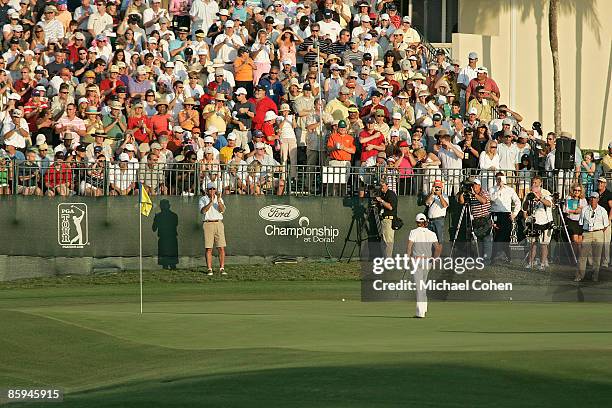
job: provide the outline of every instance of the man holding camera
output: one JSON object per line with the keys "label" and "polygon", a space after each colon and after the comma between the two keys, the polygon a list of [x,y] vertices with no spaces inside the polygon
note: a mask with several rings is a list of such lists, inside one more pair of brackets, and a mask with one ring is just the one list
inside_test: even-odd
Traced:
{"label": "man holding camera", "polygon": [[[489,195],[482,187],[480,179],[475,179],[470,183],[463,183],[463,187],[457,196],[458,203],[462,205],[468,203],[472,217],[472,232],[476,239],[483,242],[483,256],[485,264],[491,263],[492,247],[492,238],[491,203]],[[467,215],[464,215],[465,223],[468,224]],[[460,224],[457,228],[461,228]]]}
{"label": "man holding camera", "polygon": [[492,215],[494,224],[493,235],[494,242],[498,243],[500,252],[496,251],[495,258],[503,262],[509,262],[511,257],[510,248],[509,244],[514,221],[518,214],[521,208],[521,202],[517,194],[514,189],[506,185],[506,177],[503,172],[496,172],[496,184],[491,188],[489,192],[492,205]]}
{"label": "man holding camera", "polygon": [[396,194],[389,187],[387,180],[382,179],[380,183],[380,194],[375,198],[377,206],[381,212],[381,233],[385,252],[385,256],[389,258],[392,257],[394,241],[394,231],[392,228],[393,219],[397,216],[397,209],[398,199]]}
{"label": "man holding camera", "polygon": [[537,252],[537,244],[540,243],[540,262],[539,269],[543,270],[549,266],[548,259],[548,246],[552,237],[552,211],[553,201],[551,193],[542,187],[542,179],[538,176],[532,177],[530,192],[527,194],[523,203],[523,210],[527,212],[526,224],[531,245],[529,259],[528,268],[533,268]]}
{"label": "man holding camera", "polygon": [[203,223],[204,236],[206,255],[207,273],[208,277],[213,275],[212,264],[212,255],[213,247],[218,248],[221,275],[227,275],[224,268],[225,254],[225,248],[226,244],[224,231],[223,216],[226,208],[220,191],[217,191],[214,183],[210,182],[207,185],[206,195],[202,196],[199,201],[199,207]]}
{"label": "man holding camera", "polygon": [[425,204],[428,208],[427,216],[429,221],[429,229],[435,233],[437,238],[438,242],[442,243],[444,239],[444,227],[446,214],[449,204],[449,200],[447,195],[443,193],[443,182],[440,180],[435,180],[433,184],[433,188],[429,195],[425,198]]}

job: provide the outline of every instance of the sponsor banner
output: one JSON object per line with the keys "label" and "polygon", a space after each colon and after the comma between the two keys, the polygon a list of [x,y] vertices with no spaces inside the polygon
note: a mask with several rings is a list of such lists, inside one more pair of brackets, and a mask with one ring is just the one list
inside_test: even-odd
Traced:
{"label": "sponsor banner", "polygon": [[[224,219],[228,255],[255,256],[275,256],[347,258],[352,253],[355,260],[363,253],[364,240],[369,240],[373,223],[365,221],[367,200],[327,197],[225,196],[227,209]],[[11,238],[0,245],[0,255],[55,257],[135,257],[139,255],[138,240],[139,209],[136,197],[82,197],[60,198],[12,196],[1,196],[0,201],[0,231]],[[204,251],[202,222],[198,209],[198,197],[157,197],[152,197],[153,208],[149,217],[142,217],[143,243],[143,256],[155,256],[159,254],[201,257]],[[417,211],[414,198],[401,198],[399,207],[402,219],[412,219]],[[407,227],[396,233],[396,252],[405,248]]]}

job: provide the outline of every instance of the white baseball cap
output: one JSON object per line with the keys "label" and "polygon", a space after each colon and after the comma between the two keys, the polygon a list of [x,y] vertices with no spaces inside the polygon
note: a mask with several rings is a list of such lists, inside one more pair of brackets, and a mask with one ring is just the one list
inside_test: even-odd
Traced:
{"label": "white baseball cap", "polygon": [[129,155],[126,153],[121,153],[119,156],[119,161],[125,162],[129,161]]}
{"label": "white baseball cap", "polygon": [[415,218],[415,221],[418,222],[423,222],[427,221],[427,217],[422,213],[418,213]]}
{"label": "white baseball cap", "polygon": [[474,107],[473,107],[469,109],[468,114],[468,115],[472,114],[477,115],[478,112],[476,108]]}
{"label": "white baseball cap", "polygon": [[241,94],[243,95],[247,95],[247,92],[245,88],[244,87],[240,87],[236,89],[235,94],[237,95]]}
{"label": "white baseball cap", "polygon": [[276,113],[273,111],[269,111],[265,113],[264,121],[275,120],[277,117]]}
{"label": "white baseball cap", "polygon": [[207,136],[203,139],[204,143],[214,143],[214,138],[211,136]]}

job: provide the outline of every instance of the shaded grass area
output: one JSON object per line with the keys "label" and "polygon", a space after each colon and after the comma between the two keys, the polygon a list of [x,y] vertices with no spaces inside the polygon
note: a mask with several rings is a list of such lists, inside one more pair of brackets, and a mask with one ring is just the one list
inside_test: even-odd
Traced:
{"label": "shaded grass area", "polygon": [[[312,281],[332,281],[359,280],[361,271],[359,262],[346,263],[342,262],[332,263],[305,262],[296,264],[285,264],[235,265],[227,268],[228,276],[222,277],[218,274],[212,277],[203,275],[204,270],[157,270],[144,272],[144,280],[148,283],[199,283],[225,281],[293,281],[297,280]],[[47,287],[105,285],[115,285],[135,283],[139,282],[139,271],[123,271],[88,275],[60,275],[51,277],[24,279],[0,282],[0,289]]]}

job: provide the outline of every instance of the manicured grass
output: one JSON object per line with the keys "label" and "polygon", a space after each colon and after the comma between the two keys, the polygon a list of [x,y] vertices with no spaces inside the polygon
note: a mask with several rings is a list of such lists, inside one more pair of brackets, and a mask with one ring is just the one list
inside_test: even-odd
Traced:
{"label": "manicured grass", "polygon": [[[348,407],[606,407],[612,397],[612,305],[605,303],[457,302],[432,302],[428,319],[412,319],[415,304],[407,302],[362,303],[355,268],[339,269],[337,281],[324,264],[307,267],[320,270],[325,279],[309,280],[311,272],[289,265],[286,270],[294,280],[209,280],[188,274],[146,274],[144,315],[139,315],[138,288],[133,275],[63,278],[7,284],[0,287],[0,319],[4,333],[0,337],[0,386],[53,386],[67,389],[65,402],[56,406],[75,407]],[[247,267],[266,276],[267,268]]]}

